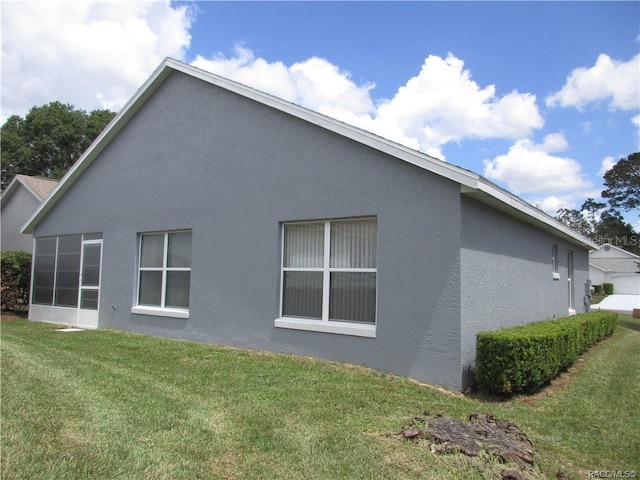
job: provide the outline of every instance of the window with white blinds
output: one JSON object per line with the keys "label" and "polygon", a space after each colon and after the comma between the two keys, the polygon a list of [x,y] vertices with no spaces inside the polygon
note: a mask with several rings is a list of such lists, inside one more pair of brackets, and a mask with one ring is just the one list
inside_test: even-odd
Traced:
{"label": "window with white blinds", "polygon": [[189,307],[190,278],[191,270],[191,231],[181,231],[179,232],[151,233],[140,234],[140,241],[138,295],[138,306],[185,309]]}
{"label": "window with white blinds", "polygon": [[375,324],[376,316],[377,242],[377,220],[373,218],[340,220],[284,224],[283,238],[281,317],[312,319],[328,322],[350,322],[368,324]]}

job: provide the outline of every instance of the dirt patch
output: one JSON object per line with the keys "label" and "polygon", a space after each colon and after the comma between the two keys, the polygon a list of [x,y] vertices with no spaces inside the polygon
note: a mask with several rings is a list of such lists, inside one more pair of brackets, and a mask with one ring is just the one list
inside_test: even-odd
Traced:
{"label": "dirt patch", "polygon": [[401,431],[401,435],[405,438],[414,440],[419,439],[427,439],[433,453],[439,454],[459,452],[469,456],[478,456],[487,454],[496,458],[503,462],[512,462],[521,467],[531,467],[534,463],[534,449],[533,445],[526,435],[513,422],[500,420],[493,416],[484,414],[475,413],[470,415],[468,423],[454,418],[442,416],[428,417],[415,417],[409,425]]}
{"label": "dirt patch", "polygon": [[518,397],[518,401],[527,405],[535,406],[543,399],[552,395],[570,385],[575,381],[575,373],[581,369],[584,365],[584,361],[581,357],[575,364],[566,371],[561,373],[542,389],[535,393],[525,396]]}

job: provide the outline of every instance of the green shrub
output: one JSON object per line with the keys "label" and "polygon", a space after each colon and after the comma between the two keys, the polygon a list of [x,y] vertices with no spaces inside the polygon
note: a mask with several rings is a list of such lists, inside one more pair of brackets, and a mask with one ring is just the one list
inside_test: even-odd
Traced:
{"label": "green shrub", "polygon": [[603,289],[605,294],[608,295],[612,295],[614,292],[614,285],[611,283],[603,283]]}
{"label": "green shrub", "polygon": [[534,391],[547,383],[561,371],[572,365],[581,353],[613,332],[616,326],[617,312],[594,312],[488,332],[477,333],[476,368],[476,376],[480,389],[488,393],[509,394]]}
{"label": "green shrub", "polygon": [[596,294],[600,294],[602,291],[602,285],[593,285],[595,295]]}
{"label": "green shrub", "polygon": [[1,253],[0,257],[1,273],[1,283],[0,292],[1,298],[0,307],[2,311],[11,311],[18,312],[28,310],[30,285],[31,265],[31,254],[21,251],[8,251]]}

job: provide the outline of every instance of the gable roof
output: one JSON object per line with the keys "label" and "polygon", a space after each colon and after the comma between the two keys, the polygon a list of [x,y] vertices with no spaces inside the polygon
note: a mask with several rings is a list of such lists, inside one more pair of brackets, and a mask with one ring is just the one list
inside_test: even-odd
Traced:
{"label": "gable roof", "polygon": [[2,194],[1,199],[9,198],[12,194],[19,186],[23,186],[38,202],[42,202],[54,190],[58,183],[58,181],[44,178],[17,174]]}
{"label": "gable roof", "polygon": [[559,236],[576,245],[586,248],[597,248],[596,244],[520,198],[473,172],[435,158],[353,126],[255,89],[167,57],[96,139],[67,173],[50,196],[32,215],[23,228],[23,233],[30,233],[101,152],[170,75],[175,72],[180,72],[298,118],[411,164],[459,184],[462,193],[522,220]]}
{"label": "gable roof", "polygon": [[603,259],[607,258],[626,259],[640,259],[640,256],[616,246],[609,243],[604,243],[594,250],[589,252],[590,258],[596,258]]}
{"label": "gable roof", "polygon": [[640,256],[613,245],[609,244],[603,244],[599,249],[589,252],[589,265],[605,272],[637,273],[638,269],[638,263],[640,260]]}

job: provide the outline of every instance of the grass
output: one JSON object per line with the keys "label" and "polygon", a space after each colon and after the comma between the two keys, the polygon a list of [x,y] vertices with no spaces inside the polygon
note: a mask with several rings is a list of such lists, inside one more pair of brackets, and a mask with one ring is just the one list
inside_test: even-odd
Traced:
{"label": "grass", "polygon": [[364,368],[299,357],[254,352],[149,337],[106,330],[66,333],[56,332],[57,326],[7,318],[1,322],[1,475],[3,479],[254,479],[383,479],[408,478],[443,479],[500,479],[500,470],[511,467],[489,457],[471,458],[460,454],[434,455],[424,444],[411,442],[397,435],[401,428],[424,411],[466,419],[471,412],[489,413],[515,422],[535,444],[536,466],[523,472],[526,479],[552,479],[560,469],[575,479],[584,478],[589,470],[640,470],[640,321],[624,315],[615,334],[587,353],[576,366],[539,394],[502,401],[464,396]]}
{"label": "grass", "polygon": [[592,293],[590,304],[594,305],[598,304],[603,300],[609,295],[606,294],[602,291],[601,291],[597,293]]}

